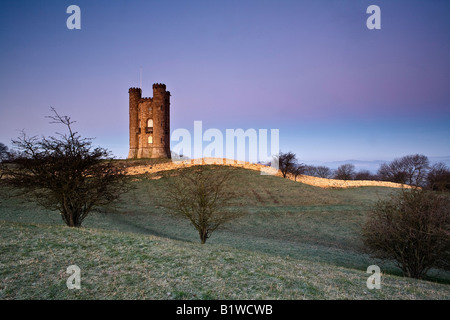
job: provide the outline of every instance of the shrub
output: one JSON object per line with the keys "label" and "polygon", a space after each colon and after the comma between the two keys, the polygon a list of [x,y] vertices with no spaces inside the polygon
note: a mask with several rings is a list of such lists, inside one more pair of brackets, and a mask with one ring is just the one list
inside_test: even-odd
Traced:
{"label": "shrub", "polygon": [[377,203],[363,228],[362,234],[364,243],[370,253],[375,257],[386,260],[394,260],[407,277],[422,278],[431,267],[449,269],[450,247],[450,209],[448,196],[420,189],[409,190],[403,189],[400,193],[396,193],[389,199]]}
{"label": "shrub", "polygon": [[204,165],[186,169],[181,169],[176,171],[176,176],[165,180],[164,190],[165,194],[160,205],[168,210],[169,213],[187,218],[196,229],[199,234],[201,243],[204,244],[214,231],[226,223],[240,216],[241,213],[231,210],[230,203],[234,195],[231,182],[234,178],[234,172],[233,170]]}

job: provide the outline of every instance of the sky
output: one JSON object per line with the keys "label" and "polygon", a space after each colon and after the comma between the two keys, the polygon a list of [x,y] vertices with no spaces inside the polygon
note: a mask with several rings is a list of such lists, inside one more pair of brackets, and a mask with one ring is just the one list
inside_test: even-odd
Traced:
{"label": "sky", "polygon": [[[139,87],[141,69],[143,97],[151,97],[153,83],[164,83],[171,94],[171,132],[180,127],[193,131],[194,121],[202,121],[204,129],[279,129],[281,151],[293,151],[302,162],[311,163],[353,160],[371,161],[390,160],[409,154],[423,153],[433,159],[450,159],[450,25],[448,0],[357,0],[199,1],[103,1],[59,0],[40,1],[2,0],[0,17],[0,141],[11,147],[11,141],[24,129],[28,135],[48,135],[64,129],[48,122],[51,107],[77,121],[74,127],[82,136],[95,137],[95,144],[108,148],[117,158],[126,158],[128,151],[128,87]],[[68,5],[77,4],[81,10],[81,29],[69,30],[66,25]],[[381,8],[381,29],[369,30],[366,25],[368,6],[375,4]]]}

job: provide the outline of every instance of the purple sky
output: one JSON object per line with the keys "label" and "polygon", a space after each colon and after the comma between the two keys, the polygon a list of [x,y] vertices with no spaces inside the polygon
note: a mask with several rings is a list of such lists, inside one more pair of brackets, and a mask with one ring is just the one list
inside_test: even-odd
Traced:
{"label": "purple sky", "polygon": [[[193,130],[193,120],[203,120],[203,128],[280,129],[280,150],[296,152],[302,161],[365,160],[387,160],[413,153],[421,153],[431,157],[450,156],[450,36],[450,1],[400,1],[365,0],[313,1],[241,1],[17,1],[2,1],[0,14],[0,142],[7,144],[24,128],[29,135],[51,134],[61,128],[49,124],[45,117],[53,107],[77,121],[76,129],[84,136],[96,137],[95,143],[111,150],[118,157],[126,157],[128,149],[128,87],[139,87],[139,69],[143,69],[143,96],[152,96],[152,83],[165,83],[171,94],[171,129],[182,128]],[[81,30],[68,30],[66,9],[71,3],[81,7]],[[371,3],[381,7],[381,30],[368,30],[366,9]]]}

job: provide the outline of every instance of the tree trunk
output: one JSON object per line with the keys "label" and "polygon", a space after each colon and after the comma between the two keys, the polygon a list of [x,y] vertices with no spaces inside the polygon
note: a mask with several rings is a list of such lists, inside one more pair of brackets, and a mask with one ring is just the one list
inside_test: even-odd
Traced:
{"label": "tree trunk", "polygon": [[68,227],[79,227],[81,226],[81,222],[79,220],[80,215],[77,214],[72,211],[66,211],[62,213],[63,217],[63,221],[65,222]]}
{"label": "tree trunk", "polygon": [[205,229],[201,229],[199,232],[200,237],[201,241],[201,244],[205,244],[208,237],[207,230]]}
{"label": "tree trunk", "polygon": [[74,219],[73,218],[73,214],[70,212],[68,213],[69,217],[69,225],[67,226],[72,227],[76,226],[75,225]]}

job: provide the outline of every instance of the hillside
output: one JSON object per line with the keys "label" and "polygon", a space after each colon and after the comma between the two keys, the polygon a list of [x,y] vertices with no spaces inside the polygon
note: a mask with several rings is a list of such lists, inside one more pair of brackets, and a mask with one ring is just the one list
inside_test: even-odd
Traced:
{"label": "hillside", "polygon": [[[135,188],[123,197],[116,206],[91,214],[78,230],[64,227],[58,214],[38,208],[26,198],[8,198],[8,189],[0,192],[0,230],[2,245],[0,253],[0,298],[67,298],[74,297],[96,299],[106,298],[205,299],[258,299],[262,298],[299,299],[423,299],[450,299],[450,275],[436,270],[431,272],[426,282],[396,277],[402,274],[394,265],[373,260],[364,253],[359,231],[373,203],[390,195],[397,188],[377,187],[343,188],[338,189],[320,188],[270,175],[262,175],[256,170],[218,166],[221,170],[235,170],[233,209],[246,213],[243,217],[216,231],[202,248],[196,231],[187,221],[167,215],[159,205],[162,194],[161,187],[167,179],[176,179],[177,171],[173,170],[135,175],[132,183]],[[60,292],[61,287],[65,288],[65,268],[71,264],[76,264],[85,272],[84,281],[86,290],[79,293]],[[367,267],[373,264],[379,265],[383,273],[383,290],[375,292],[366,289]]]}
{"label": "hillside", "polygon": [[[275,256],[250,251],[234,249],[223,245],[203,245],[151,236],[94,229],[73,229],[57,226],[0,222],[0,228],[2,236],[0,275],[0,299],[284,299],[288,300],[307,299],[450,299],[450,293],[447,285],[383,275],[382,290],[367,290],[366,285],[367,274],[363,271],[335,266],[328,264]],[[66,268],[74,263],[81,268],[81,290],[68,290],[66,286],[67,277]]]}

